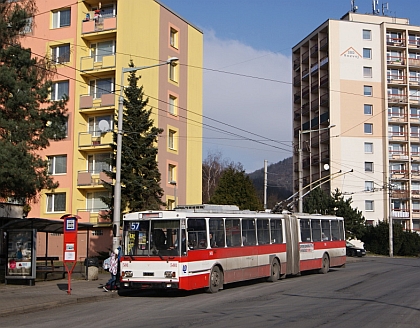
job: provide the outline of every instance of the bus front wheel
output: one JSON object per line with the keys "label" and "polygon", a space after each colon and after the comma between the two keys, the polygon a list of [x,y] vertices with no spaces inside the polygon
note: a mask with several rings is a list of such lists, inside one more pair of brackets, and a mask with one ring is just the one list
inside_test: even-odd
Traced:
{"label": "bus front wheel", "polygon": [[329,258],[327,254],[324,254],[322,260],[322,266],[320,270],[319,269],[319,273],[324,274],[328,273],[330,267],[330,263]]}
{"label": "bus front wheel", "polygon": [[280,276],[280,267],[279,263],[277,259],[273,259],[272,263],[271,264],[271,271],[270,275],[267,279],[267,281],[271,282],[275,282],[275,281],[279,280]]}
{"label": "bus front wheel", "polygon": [[218,292],[218,290],[222,288],[223,284],[223,274],[220,269],[219,267],[215,266],[212,270],[210,276],[210,278],[209,287],[205,290],[210,293],[214,293]]}

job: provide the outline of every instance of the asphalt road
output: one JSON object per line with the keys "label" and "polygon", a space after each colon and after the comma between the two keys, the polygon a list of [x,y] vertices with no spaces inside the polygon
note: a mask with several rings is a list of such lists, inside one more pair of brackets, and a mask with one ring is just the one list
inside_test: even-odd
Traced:
{"label": "asphalt road", "polygon": [[256,281],[231,285],[216,294],[207,294],[201,291],[165,293],[141,292],[94,303],[71,305],[25,315],[18,314],[1,319],[0,327],[178,327],[279,327],[368,327],[418,327],[420,320],[420,258],[396,258],[366,257],[349,261],[345,268],[333,269],[327,274],[306,274],[299,277],[290,277],[274,283]]}

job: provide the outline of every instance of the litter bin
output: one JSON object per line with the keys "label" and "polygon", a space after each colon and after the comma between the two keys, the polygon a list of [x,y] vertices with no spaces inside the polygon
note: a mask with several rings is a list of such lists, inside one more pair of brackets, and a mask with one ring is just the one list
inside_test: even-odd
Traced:
{"label": "litter bin", "polygon": [[86,258],[84,262],[86,275],[87,280],[98,280],[98,272],[99,262],[97,258]]}

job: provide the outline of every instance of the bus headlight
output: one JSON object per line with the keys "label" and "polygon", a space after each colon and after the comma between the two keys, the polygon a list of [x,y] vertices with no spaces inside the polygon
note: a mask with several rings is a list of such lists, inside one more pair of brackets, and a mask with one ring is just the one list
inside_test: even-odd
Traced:
{"label": "bus headlight", "polygon": [[122,277],[128,277],[126,278],[133,277],[133,272],[131,271],[123,271],[122,273]]}

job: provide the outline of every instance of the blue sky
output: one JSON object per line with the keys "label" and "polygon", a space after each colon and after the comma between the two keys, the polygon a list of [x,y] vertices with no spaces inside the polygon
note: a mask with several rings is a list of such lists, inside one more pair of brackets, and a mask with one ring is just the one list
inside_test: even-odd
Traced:
{"label": "blue sky", "polygon": [[[350,10],[351,0],[175,0],[158,0],[202,31],[204,35],[203,109],[205,118],[203,145],[203,159],[210,152],[221,152],[226,159],[242,163],[247,173],[263,167],[265,158],[271,165],[292,155],[291,80],[291,48],[307,35],[328,19],[339,19]],[[420,0],[388,0],[389,9],[386,13],[390,16],[409,18],[412,25],[420,25]],[[372,13],[372,0],[355,0],[359,13]],[[383,3],[379,1],[379,10]]]}

